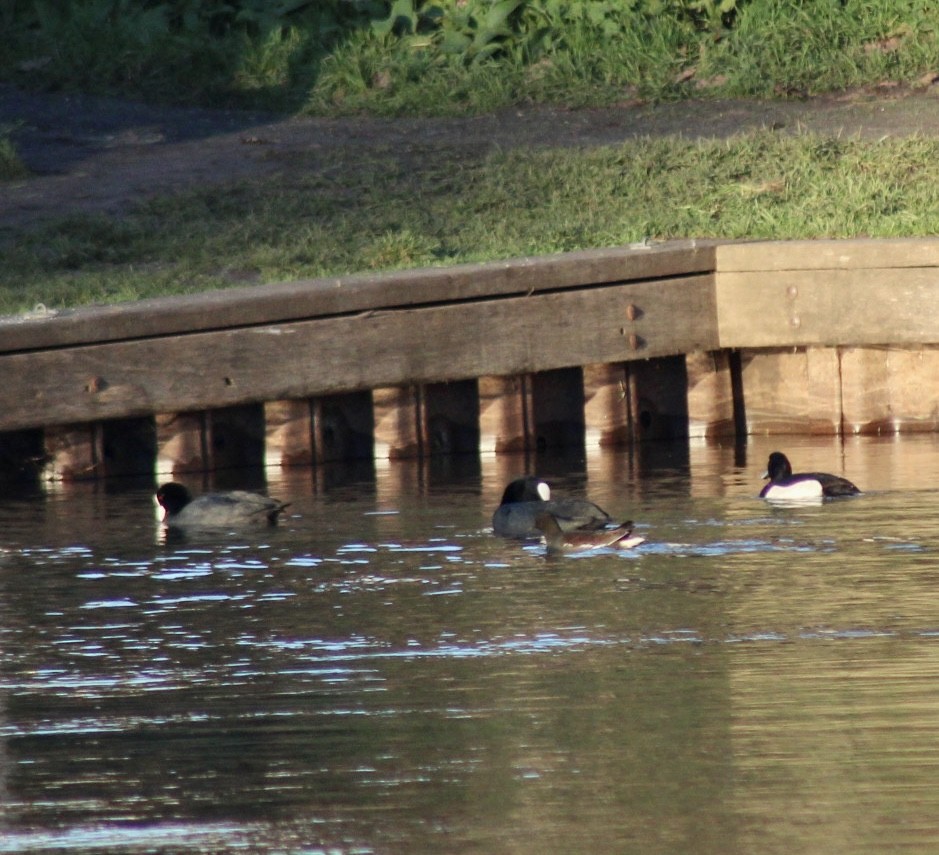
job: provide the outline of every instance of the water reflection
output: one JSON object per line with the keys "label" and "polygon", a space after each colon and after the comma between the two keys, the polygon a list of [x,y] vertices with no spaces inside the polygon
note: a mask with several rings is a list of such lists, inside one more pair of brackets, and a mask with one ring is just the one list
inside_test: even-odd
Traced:
{"label": "water reflection", "polygon": [[151,485],[72,485],[44,495],[0,498],[4,550],[0,557],[0,852],[67,851],[621,852],[928,851],[938,829],[936,675],[939,645],[938,497],[930,480],[939,446],[931,436],[889,440],[791,440],[784,449],[801,468],[842,472],[868,491],[864,497],[812,506],[778,508],[755,499],[766,457],[778,444],[758,439],[749,446],[654,446],[545,464],[557,491],[584,492],[616,516],[635,519],[649,542],[635,550],[548,561],[541,547],[494,539],[487,526],[506,482],[527,469],[522,458],[379,465],[324,472],[302,469],[267,472],[269,491],[292,502],[290,515],[279,529],[174,542],[158,526]]}

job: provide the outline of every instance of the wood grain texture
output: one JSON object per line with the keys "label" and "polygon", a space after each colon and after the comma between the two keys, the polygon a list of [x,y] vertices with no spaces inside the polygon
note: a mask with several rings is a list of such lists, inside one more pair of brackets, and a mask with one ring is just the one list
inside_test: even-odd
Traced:
{"label": "wood grain texture", "polygon": [[841,432],[841,410],[837,352],[829,348],[788,348],[745,351],[741,354],[742,378],[747,433],[758,435],[791,434],[836,435]]}
{"label": "wood grain texture", "polygon": [[740,348],[819,345],[845,345],[931,343],[939,342],[939,267],[879,268],[867,269],[721,273],[717,280],[718,323],[721,347]]}
{"label": "wood grain texture", "polygon": [[889,239],[818,240],[733,242],[719,244],[715,250],[716,272],[721,275],[732,272],[806,270],[855,270],[871,268],[939,267],[939,238],[903,238]]}
{"label": "wood grain texture", "polygon": [[51,317],[0,318],[0,353],[229,329],[400,308],[437,305],[539,293],[617,282],[640,281],[710,272],[714,266],[714,241],[677,241],[640,248],[620,247],[487,263],[308,280],[212,292],[63,311]]}
{"label": "wood grain texture", "polygon": [[[205,410],[267,400],[297,398],[415,383],[433,383],[495,375],[524,374],[589,363],[623,361],[717,347],[712,277],[700,276],[432,307],[371,312],[325,319],[22,353],[0,355],[0,371],[5,380],[5,405],[0,412],[0,430],[159,413]],[[642,309],[634,321],[627,320],[629,305]]]}
{"label": "wood grain texture", "polygon": [[845,348],[840,353],[840,374],[844,425],[847,433],[885,435],[903,432],[933,432],[939,429],[939,347],[879,347],[875,348]]}

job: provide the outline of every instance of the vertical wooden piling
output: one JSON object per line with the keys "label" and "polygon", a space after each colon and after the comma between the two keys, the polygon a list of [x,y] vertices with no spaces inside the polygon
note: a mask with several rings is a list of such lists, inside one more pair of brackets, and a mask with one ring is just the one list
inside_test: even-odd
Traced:
{"label": "vertical wooden piling", "polygon": [[746,404],[747,432],[751,434],[800,434],[833,435],[841,432],[841,385],[838,353],[835,348],[798,347],[741,351],[741,381]]}
{"label": "vertical wooden piling", "polygon": [[483,376],[478,379],[480,445],[481,452],[509,453],[526,451],[530,445],[533,432],[534,419],[529,375],[512,376]]}
{"label": "vertical wooden piling", "polygon": [[687,385],[688,436],[696,438],[732,437],[736,432],[736,422],[734,404],[734,385],[730,354],[726,351],[699,351],[685,355]]}
{"label": "vertical wooden piling", "polygon": [[264,403],[265,437],[265,464],[269,466],[298,466],[311,465],[314,461],[313,434],[313,402],[309,399],[289,399]]}
{"label": "vertical wooden piling", "polygon": [[373,389],[372,394],[375,424],[374,431],[374,446],[376,458],[393,459],[421,456],[423,447],[423,439],[420,427],[421,393],[419,386],[408,386]]}
{"label": "vertical wooden piling", "polygon": [[104,475],[103,433],[100,422],[93,422],[84,424],[50,426],[45,431],[44,440],[47,459],[46,476],[50,480],[67,481],[98,478]]}
{"label": "vertical wooden piling", "polygon": [[609,447],[628,444],[632,438],[627,397],[626,367],[623,363],[586,365],[583,369],[584,397],[584,416],[586,445],[594,447]]}
{"label": "vertical wooden piling", "polygon": [[206,471],[209,465],[209,452],[206,419],[206,414],[202,412],[163,413],[155,416],[155,423],[157,439],[157,457],[156,470],[161,475],[175,477],[186,474]]}
{"label": "vertical wooden piling", "polygon": [[885,347],[843,348],[840,352],[840,374],[844,429],[846,433],[865,434],[889,434],[898,432],[937,431],[939,427],[939,347],[920,346],[915,348]]}

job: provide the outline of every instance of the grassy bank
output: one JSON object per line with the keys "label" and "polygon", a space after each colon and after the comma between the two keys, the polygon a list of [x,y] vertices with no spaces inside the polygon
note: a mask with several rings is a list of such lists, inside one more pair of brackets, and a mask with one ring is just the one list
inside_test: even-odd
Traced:
{"label": "grassy bank", "polygon": [[[925,0],[584,0],[308,0],[276,4],[245,0],[12,0],[0,6],[0,79],[27,86],[101,93],[159,101],[257,107],[328,115],[465,113],[535,102],[577,106],[720,96],[790,97],[884,82],[927,85],[939,67],[939,28]],[[319,154],[316,164],[284,163],[283,177],[153,201],[120,218],[78,217],[6,237],[0,274],[0,312],[17,312],[39,303],[61,307],[356,271],[476,261],[673,237],[780,238],[917,235],[937,233],[937,143],[922,139],[869,142],[764,133],[714,143],[661,139],[592,151],[522,150],[483,155],[440,145],[352,157]],[[22,168],[7,138],[0,131],[0,180],[16,178]]]}
{"label": "grassy bank", "polygon": [[912,83],[939,69],[939,31],[931,5],[923,0],[591,0],[573,3],[558,0],[293,0],[281,3],[231,0],[10,0],[0,5],[4,49],[0,54],[0,79],[30,86],[118,95],[153,100],[324,113],[433,114],[491,110],[513,104],[535,102],[571,105],[603,105],[636,98],[655,100],[714,95],[771,97],[809,94],[886,81]]}
{"label": "grassy bank", "polygon": [[722,141],[648,140],[584,152],[569,150],[517,150],[475,155],[438,146],[362,156],[334,156],[311,171],[298,162],[285,163],[283,175],[262,184],[238,184],[151,202],[120,219],[94,218],[71,219],[21,235],[8,249],[0,274],[0,312],[17,312],[39,303],[59,307],[350,272],[486,260],[677,237],[778,238],[926,235],[939,233],[939,140],[885,139],[874,143],[809,135],[788,136],[766,131]]}

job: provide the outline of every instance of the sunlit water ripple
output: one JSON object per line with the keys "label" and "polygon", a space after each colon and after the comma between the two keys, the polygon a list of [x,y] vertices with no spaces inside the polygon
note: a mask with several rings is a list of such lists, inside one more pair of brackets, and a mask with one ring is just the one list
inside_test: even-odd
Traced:
{"label": "sunlit water ripple", "polygon": [[743,461],[738,450],[709,447],[600,455],[554,467],[557,489],[587,493],[617,516],[633,518],[647,542],[636,549],[551,558],[540,545],[501,541],[488,531],[489,514],[521,461],[501,458],[436,482],[407,462],[380,470],[373,479],[323,490],[298,474],[269,472],[269,492],[291,500],[291,515],[279,530],[182,540],[167,538],[155,519],[150,489],[108,493],[87,484],[3,505],[5,539],[0,560],[0,851],[586,852],[590,850],[660,852],[882,851],[893,846],[923,852],[939,829],[937,673],[939,666],[939,495],[929,482],[939,444],[927,436],[898,442],[793,440],[788,450],[809,468],[841,470],[868,489],[863,497],[816,505],[774,506],[754,498],[769,445],[754,442]]}

